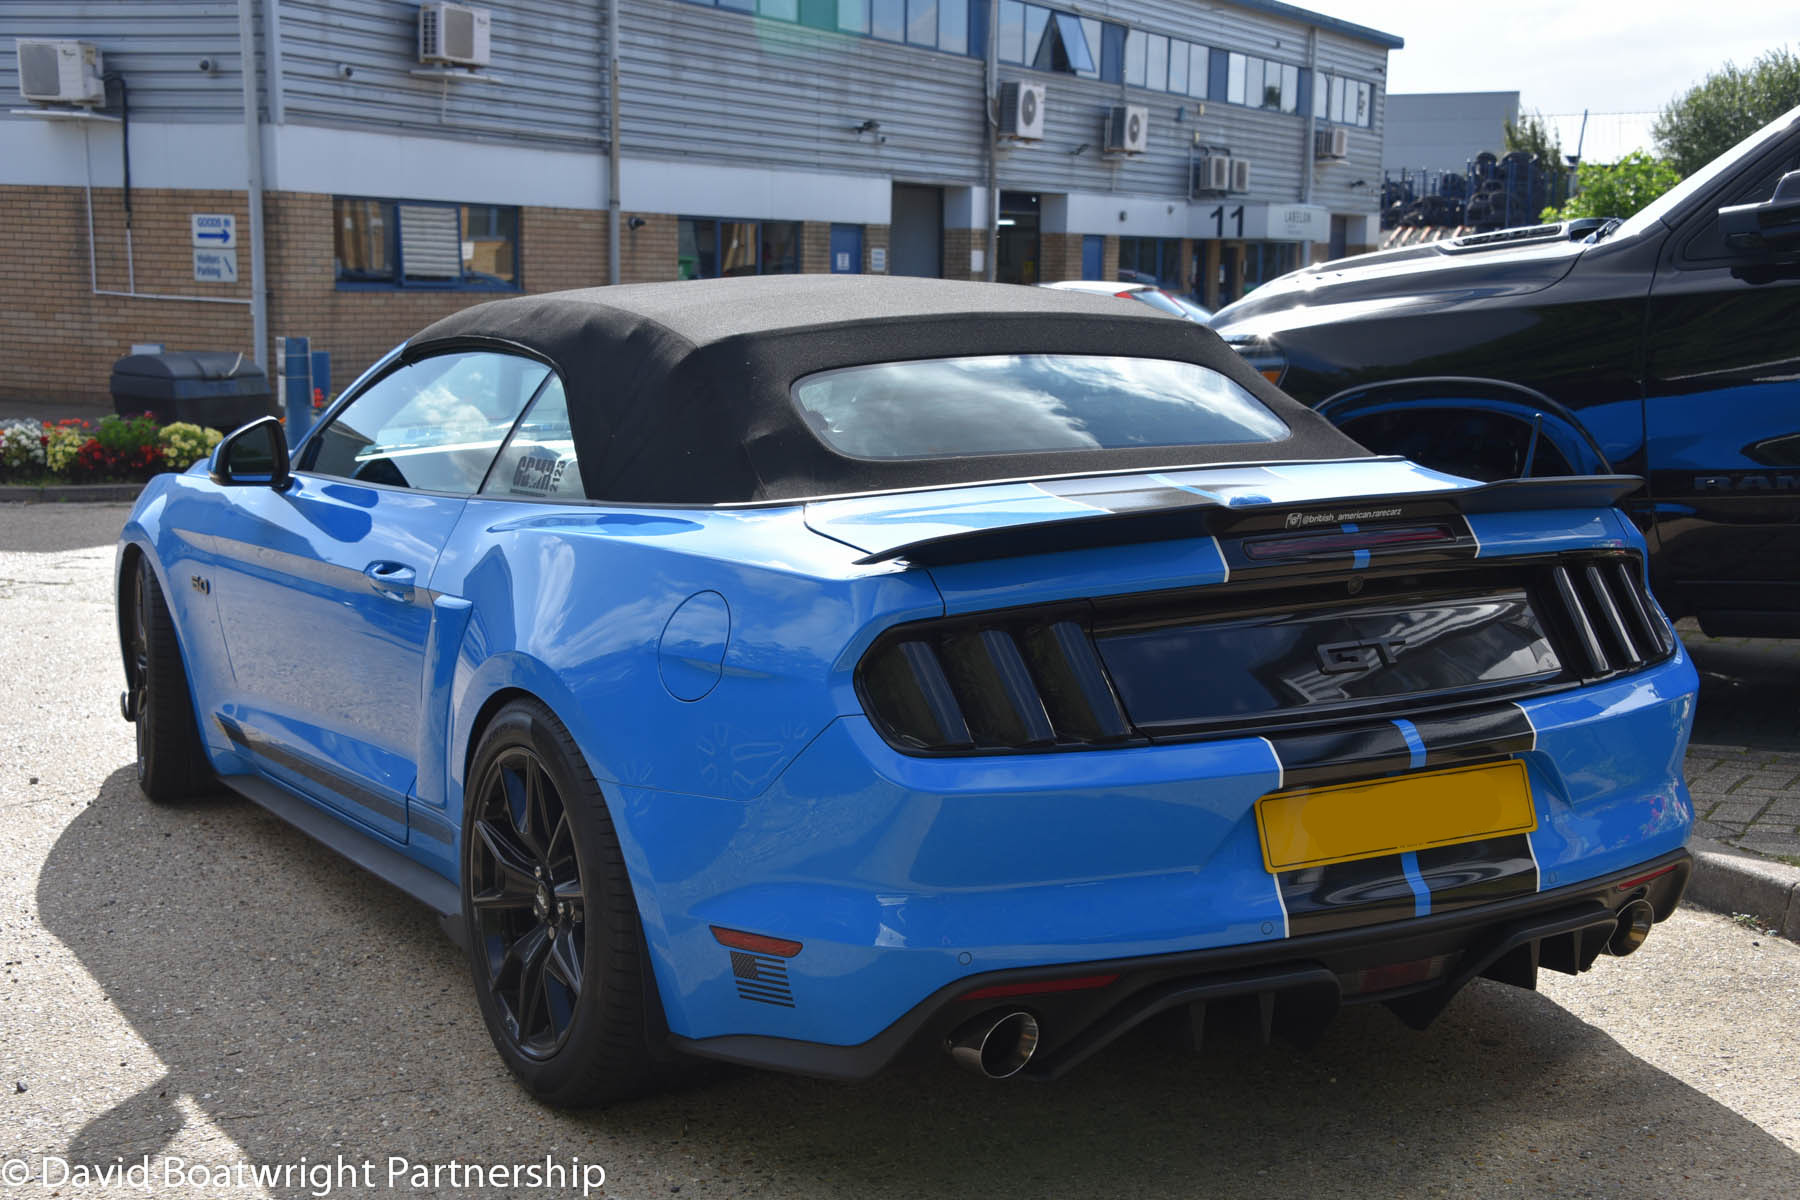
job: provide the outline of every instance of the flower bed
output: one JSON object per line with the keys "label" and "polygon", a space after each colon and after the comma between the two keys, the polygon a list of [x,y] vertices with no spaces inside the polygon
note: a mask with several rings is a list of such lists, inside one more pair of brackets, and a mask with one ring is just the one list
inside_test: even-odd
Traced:
{"label": "flower bed", "polygon": [[160,472],[184,470],[196,460],[206,457],[223,437],[221,431],[181,422],[160,426],[150,414],[127,417],[108,415],[96,422],[75,418],[51,422],[16,420],[0,422],[0,484],[52,484],[141,482]]}

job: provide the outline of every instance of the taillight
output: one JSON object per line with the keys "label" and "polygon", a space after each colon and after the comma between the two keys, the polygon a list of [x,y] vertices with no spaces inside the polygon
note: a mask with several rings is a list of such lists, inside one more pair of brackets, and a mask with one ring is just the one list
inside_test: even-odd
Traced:
{"label": "taillight", "polygon": [[1270,536],[1246,539],[1243,544],[1245,555],[1252,559],[1267,559],[1332,555],[1403,545],[1415,545],[1457,541],[1457,534],[1445,525],[1387,527],[1364,531]]}
{"label": "taillight", "polygon": [[1046,748],[1061,744],[1089,744],[1123,740],[1132,733],[1087,631],[1077,620],[1039,619],[939,622],[907,627],[876,644],[860,665],[856,679],[868,714],[887,739],[907,748],[942,751]]}

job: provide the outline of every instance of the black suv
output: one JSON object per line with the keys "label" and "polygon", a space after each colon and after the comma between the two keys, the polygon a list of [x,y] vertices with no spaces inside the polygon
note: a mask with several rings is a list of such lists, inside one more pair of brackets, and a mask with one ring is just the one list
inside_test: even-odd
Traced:
{"label": "black suv", "polygon": [[1647,534],[1657,595],[1673,616],[1695,614],[1708,633],[1800,637],[1800,171],[1800,108],[1756,133],[1629,220],[1514,229],[1339,260],[1289,274],[1217,313],[1211,325],[1295,397],[1314,405],[1367,446],[1477,479],[1614,472],[1644,476],[1648,485],[1625,505]]}

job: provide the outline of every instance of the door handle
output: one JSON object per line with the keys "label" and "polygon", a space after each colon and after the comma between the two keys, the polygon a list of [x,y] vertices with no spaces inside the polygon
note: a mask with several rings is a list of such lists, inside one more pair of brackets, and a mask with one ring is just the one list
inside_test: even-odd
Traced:
{"label": "door handle", "polygon": [[377,561],[369,564],[363,572],[368,579],[373,590],[387,598],[403,602],[411,600],[416,578],[414,569],[404,564],[390,561]]}

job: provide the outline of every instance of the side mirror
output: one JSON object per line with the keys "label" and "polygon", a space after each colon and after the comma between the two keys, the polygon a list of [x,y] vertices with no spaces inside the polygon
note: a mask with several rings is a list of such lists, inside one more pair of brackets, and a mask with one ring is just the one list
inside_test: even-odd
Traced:
{"label": "side mirror", "polygon": [[284,430],[278,418],[266,415],[243,425],[223,438],[213,453],[209,474],[212,481],[222,486],[266,486],[278,491],[284,491],[291,481],[289,451]]}
{"label": "side mirror", "polygon": [[1769,200],[1760,203],[1723,207],[1718,210],[1719,228],[1727,246],[1734,250],[1751,251],[1800,245],[1800,170],[1783,174]]}

